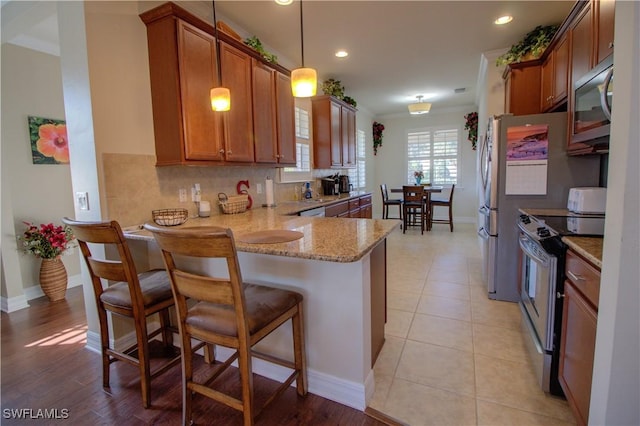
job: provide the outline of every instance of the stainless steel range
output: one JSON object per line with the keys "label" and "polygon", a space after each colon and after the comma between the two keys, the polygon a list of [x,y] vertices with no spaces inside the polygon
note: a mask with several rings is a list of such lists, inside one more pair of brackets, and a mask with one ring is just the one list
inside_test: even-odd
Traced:
{"label": "stainless steel range", "polygon": [[604,216],[583,216],[567,213],[567,216],[533,216],[521,214],[518,221],[520,254],[520,266],[521,274],[519,292],[520,296],[519,303],[523,315],[522,326],[531,338],[526,340],[542,390],[555,395],[563,395],[558,379],[558,373],[562,316],[562,297],[564,290],[564,277],[566,246],[560,239],[565,235],[603,235],[604,225]]}

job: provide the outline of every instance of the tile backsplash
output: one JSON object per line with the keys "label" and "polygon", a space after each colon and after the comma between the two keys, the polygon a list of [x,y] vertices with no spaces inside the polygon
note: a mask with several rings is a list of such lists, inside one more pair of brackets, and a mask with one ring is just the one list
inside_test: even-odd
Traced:
{"label": "tile backsplash", "polygon": [[[273,167],[247,166],[175,166],[155,167],[155,155],[118,154],[104,153],[103,164],[107,219],[118,220],[123,227],[141,224],[151,220],[151,210],[169,208],[187,208],[190,216],[198,215],[195,203],[191,201],[191,189],[197,182],[201,186],[201,199],[211,201],[211,215],[222,214],[217,202],[217,195],[221,192],[231,195],[237,193],[236,188],[239,181],[249,181],[248,191],[253,201],[253,208],[260,208],[266,201],[264,190],[265,179],[269,176],[276,181],[277,169]],[[276,203],[293,200],[300,189],[301,183],[275,184],[274,185],[274,196]],[[329,170],[314,170],[314,176],[321,177],[336,172]],[[179,202],[179,189],[187,189],[187,202]],[[262,184],[262,194],[257,193],[257,183]],[[317,180],[312,188],[318,190]]]}

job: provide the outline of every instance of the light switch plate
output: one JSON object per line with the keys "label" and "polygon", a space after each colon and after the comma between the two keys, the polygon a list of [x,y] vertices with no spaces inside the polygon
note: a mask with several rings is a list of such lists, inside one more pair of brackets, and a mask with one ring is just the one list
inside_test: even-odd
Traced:
{"label": "light switch plate", "polygon": [[257,194],[262,194],[263,190],[262,189],[262,184],[257,182],[256,187]]}
{"label": "light switch plate", "polygon": [[76,192],[76,199],[78,206],[79,210],[83,210],[88,211],[89,209],[89,205],[88,192]]}
{"label": "light switch plate", "polygon": [[180,188],[179,191],[179,202],[187,202],[187,192],[186,188]]}

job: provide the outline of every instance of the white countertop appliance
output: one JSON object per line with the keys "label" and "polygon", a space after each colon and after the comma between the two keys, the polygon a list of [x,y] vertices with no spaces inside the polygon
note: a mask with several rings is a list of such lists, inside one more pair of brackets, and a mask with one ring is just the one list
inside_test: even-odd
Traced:
{"label": "white countertop appliance", "polygon": [[585,214],[604,214],[606,205],[606,195],[607,189],[600,187],[576,187],[571,189],[570,187],[567,205],[568,210],[576,213]]}

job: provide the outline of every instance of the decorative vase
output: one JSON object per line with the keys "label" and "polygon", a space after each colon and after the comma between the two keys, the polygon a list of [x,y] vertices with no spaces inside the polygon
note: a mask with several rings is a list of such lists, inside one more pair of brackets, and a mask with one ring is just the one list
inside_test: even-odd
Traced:
{"label": "decorative vase", "polygon": [[63,300],[65,297],[68,279],[67,272],[63,262],[58,257],[51,259],[42,259],[39,276],[41,288],[51,302]]}
{"label": "decorative vase", "polygon": [[420,185],[421,183],[422,178],[418,177],[415,178],[416,185]]}

